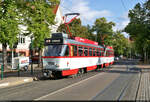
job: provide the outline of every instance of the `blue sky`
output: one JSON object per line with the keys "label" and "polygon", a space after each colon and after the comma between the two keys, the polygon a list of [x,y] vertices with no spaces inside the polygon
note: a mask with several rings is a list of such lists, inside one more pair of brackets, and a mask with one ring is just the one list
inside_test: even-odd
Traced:
{"label": "blue sky", "polygon": [[144,0],[61,0],[61,7],[63,14],[76,12],[80,13],[80,17],[82,21],[82,24],[85,25],[90,24],[88,25],[93,25],[96,18],[105,17],[108,21],[112,21],[116,23],[116,26],[112,29],[114,29],[114,31],[123,29],[129,22],[128,13],[128,11],[134,7],[139,1],[139,3],[143,3],[146,1]]}

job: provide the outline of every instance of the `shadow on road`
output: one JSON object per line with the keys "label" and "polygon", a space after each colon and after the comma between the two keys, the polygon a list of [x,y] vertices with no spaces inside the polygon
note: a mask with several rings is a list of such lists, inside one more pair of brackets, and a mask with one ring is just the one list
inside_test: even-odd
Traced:
{"label": "shadow on road", "polygon": [[98,70],[98,72],[103,72],[110,73],[114,73],[127,74],[132,74],[141,72],[141,69],[137,68],[129,68],[131,69],[121,70],[115,69],[111,70],[107,69],[102,70]]}

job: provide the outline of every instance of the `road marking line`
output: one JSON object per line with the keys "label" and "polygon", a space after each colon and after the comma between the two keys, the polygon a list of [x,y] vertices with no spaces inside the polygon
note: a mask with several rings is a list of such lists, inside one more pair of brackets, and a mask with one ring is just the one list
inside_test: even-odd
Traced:
{"label": "road marking line", "polygon": [[82,80],[76,83],[71,85],[58,90],[44,96],[40,97],[36,99],[33,100],[41,100],[45,98],[58,92],[60,92],[68,88],[70,88],[81,83],[93,78],[99,76],[99,75],[103,75],[105,73],[103,72],[98,74],[97,74],[84,80]]}
{"label": "road marking line", "polygon": [[8,86],[10,84],[8,83],[2,83],[4,84],[0,84],[0,87]]}

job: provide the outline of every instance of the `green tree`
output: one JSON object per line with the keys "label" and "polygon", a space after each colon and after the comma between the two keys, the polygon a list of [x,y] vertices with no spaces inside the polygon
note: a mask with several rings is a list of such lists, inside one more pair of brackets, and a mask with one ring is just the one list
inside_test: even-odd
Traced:
{"label": "green tree", "polygon": [[148,55],[150,54],[149,50],[150,48],[150,46],[148,46],[150,43],[150,34],[149,36],[150,30],[150,17],[149,19],[150,11],[150,0],[147,1],[143,4],[141,5],[140,3],[136,4],[134,8],[131,10],[130,10],[128,15],[130,19],[130,23],[126,26],[125,31],[130,34],[130,36],[134,41],[134,43],[136,47],[137,52],[141,54],[145,60],[148,59]]}
{"label": "green tree", "polygon": [[[48,2],[45,0],[33,0],[31,1],[26,1],[25,7],[26,7],[25,11],[23,11],[23,13],[25,17],[24,21],[25,21],[28,28],[26,29],[30,32],[26,35],[31,34],[32,34],[33,38],[33,44],[32,44],[34,48],[37,48],[39,52],[39,62],[41,65],[41,58],[42,50],[44,47],[44,39],[50,36],[51,32],[50,30],[50,26],[51,26],[56,23],[54,22],[55,16],[54,12],[53,14],[53,9],[56,3],[58,3],[58,0],[53,0]],[[24,9],[24,6],[23,7]]]}
{"label": "green tree", "polygon": [[116,31],[113,35],[113,37],[112,44],[115,52],[115,56],[121,56],[119,55],[129,56],[129,52],[130,48],[131,47],[129,41],[128,43],[128,39],[124,37],[124,36],[120,31]]}
{"label": "green tree", "polygon": [[95,36],[97,36],[97,40],[99,44],[102,44],[102,41],[104,41],[106,45],[111,45],[111,42],[110,42],[112,38],[113,31],[112,27],[115,26],[115,23],[111,22],[107,22],[106,18],[102,17],[102,18],[95,19],[97,20],[95,21],[93,27],[93,31],[95,31],[97,35]]}
{"label": "green tree", "polygon": [[2,43],[2,49],[3,57],[3,61],[4,69],[7,68],[7,46],[9,45],[10,48],[12,48],[13,44],[17,42],[17,35],[18,35],[20,30],[18,29],[19,19],[18,13],[17,10],[16,0],[1,0],[0,3],[0,43]]}

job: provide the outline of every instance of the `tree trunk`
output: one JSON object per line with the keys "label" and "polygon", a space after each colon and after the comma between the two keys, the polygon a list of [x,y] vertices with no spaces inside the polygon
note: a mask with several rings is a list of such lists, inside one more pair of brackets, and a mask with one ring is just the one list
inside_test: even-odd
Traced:
{"label": "tree trunk", "polygon": [[3,61],[4,69],[7,69],[7,44],[5,43],[6,44],[2,44],[2,55]]}
{"label": "tree trunk", "polygon": [[39,60],[38,67],[42,67],[42,62],[41,64],[42,60],[42,50],[40,48],[38,54],[39,52],[39,58],[38,62]]}
{"label": "tree trunk", "polygon": [[146,48],[144,48],[144,61],[145,63],[147,58],[146,55]]}

